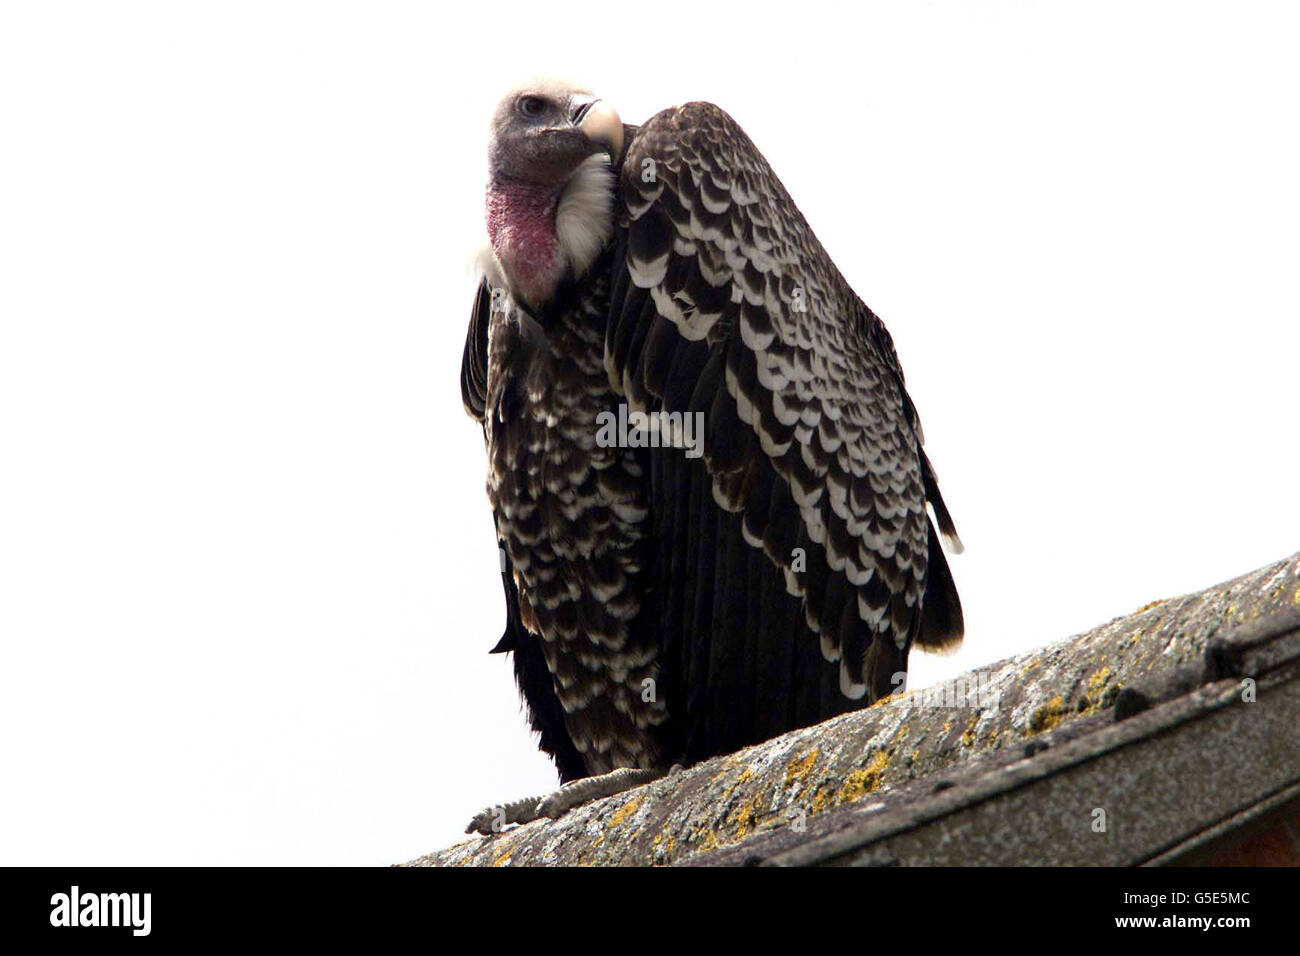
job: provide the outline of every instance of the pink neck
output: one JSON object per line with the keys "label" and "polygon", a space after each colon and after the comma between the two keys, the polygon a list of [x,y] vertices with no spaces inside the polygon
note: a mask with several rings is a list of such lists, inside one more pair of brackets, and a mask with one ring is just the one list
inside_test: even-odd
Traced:
{"label": "pink neck", "polygon": [[555,187],[499,178],[489,183],[487,193],[487,229],[493,249],[513,290],[532,305],[540,305],[549,300],[563,275],[565,264],[559,249],[556,235],[555,216],[559,193]]}

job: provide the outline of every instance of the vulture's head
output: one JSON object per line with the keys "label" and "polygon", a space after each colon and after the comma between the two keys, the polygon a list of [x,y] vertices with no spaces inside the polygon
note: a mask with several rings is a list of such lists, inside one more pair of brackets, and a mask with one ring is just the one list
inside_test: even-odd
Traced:
{"label": "vulture's head", "polygon": [[532,307],[546,306],[562,281],[585,273],[612,235],[613,178],[609,166],[619,158],[623,143],[623,127],[617,111],[586,90],[556,81],[538,81],[513,90],[499,104],[492,118],[488,151],[487,227],[498,275],[515,297]]}

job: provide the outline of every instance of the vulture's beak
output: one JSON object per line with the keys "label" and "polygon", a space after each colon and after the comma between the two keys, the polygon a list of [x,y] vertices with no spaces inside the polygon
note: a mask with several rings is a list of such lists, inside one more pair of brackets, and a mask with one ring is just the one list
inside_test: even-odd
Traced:
{"label": "vulture's beak", "polygon": [[570,119],[573,125],[585,135],[587,139],[609,155],[611,163],[617,162],[621,154],[623,141],[623,126],[618,113],[608,104],[602,100],[592,97],[576,97],[571,101],[570,112]]}

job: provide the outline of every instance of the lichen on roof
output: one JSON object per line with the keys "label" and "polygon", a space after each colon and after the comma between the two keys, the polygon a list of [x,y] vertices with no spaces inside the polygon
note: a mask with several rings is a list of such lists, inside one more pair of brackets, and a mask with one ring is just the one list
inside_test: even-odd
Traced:
{"label": "lichen on roof", "polygon": [[423,856],[410,865],[535,865],[539,864],[660,865],[684,862],[704,853],[743,848],[760,835],[788,832],[792,838],[811,820],[835,812],[873,813],[884,795],[929,792],[946,787],[950,775],[964,766],[995,759],[1012,747],[1015,759],[1028,759],[1059,741],[1113,721],[1109,709],[1124,688],[1158,688],[1202,672],[1209,641],[1233,626],[1300,606],[1300,558],[1298,554],[1214,588],[1153,603],[1083,634],[972,671],[944,684],[912,691],[880,706],[860,710],[703,763],[645,787],[579,807],[556,821],[539,821]]}

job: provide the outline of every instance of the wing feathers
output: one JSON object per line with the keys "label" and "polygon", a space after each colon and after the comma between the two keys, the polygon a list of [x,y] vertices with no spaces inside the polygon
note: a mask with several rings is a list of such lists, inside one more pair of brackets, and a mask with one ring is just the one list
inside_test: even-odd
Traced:
{"label": "wing feathers", "polygon": [[[677,459],[655,465],[652,495],[661,547],[661,600],[665,640],[673,648],[664,669],[683,687],[685,753],[703,754],[843,711],[890,692],[912,642],[940,648],[961,639],[960,607],[946,562],[935,555],[939,532],[955,540],[955,531],[920,445],[920,428],[886,329],[849,288],[756,148],[725,113],[707,104],[692,104],[654,116],[629,143],[620,183],[622,227],[617,233],[615,282],[604,356],[610,379],[636,408],[703,415],[703,459],[684,459],[678,449],[656,449],[653,454]],[[926,515],[927,501],[934,510],[938,533]]]}
{"label": "wing feathers", "polygon": [[484,417],[487,389],[488,334],[491,300],[486,279],[481,282],[472,308],[470,324],[463,355],[461,373],[461,387],[463,403],[468,413],[481,423]]}

